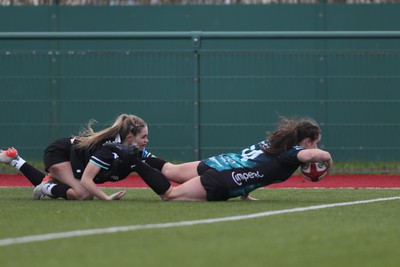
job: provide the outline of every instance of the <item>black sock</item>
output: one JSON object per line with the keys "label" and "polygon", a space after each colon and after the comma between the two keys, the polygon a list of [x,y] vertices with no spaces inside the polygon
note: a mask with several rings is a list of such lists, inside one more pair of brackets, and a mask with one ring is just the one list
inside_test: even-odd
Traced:
{"label": "black sock", "polygon": [[166,161],[162,159],[154,157],[149,157],[144,159],[145,163],[146,163],[152,167],[160,171],[161,171],[163,167],[166,163]]}
{"label": "black sock", "polygon": [[20,167],[19,171],[35,186],[39,185],[42,181],[46,174],[32,166],[28,163],[26,162]]}
{"label": "black sock", "polygon": [[51,189],[51,193],[54,197],[58,198],[59,197],[63,198],[67,200],[67,192],[71,187],[65,184],[61,183],[56,185]]}
{"label": "black sock", "polygon": [[137,161],[135,170],[150,188],[159,195],[163,194],[169,189],[171,185],[169,181],[167,179],[161,172],[145,163],[144,164],[141,160]]}

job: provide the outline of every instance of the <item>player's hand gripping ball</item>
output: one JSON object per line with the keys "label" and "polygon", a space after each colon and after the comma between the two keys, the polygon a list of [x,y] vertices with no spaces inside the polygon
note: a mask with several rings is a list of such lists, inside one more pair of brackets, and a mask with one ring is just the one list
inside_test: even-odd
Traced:
{"label": "player's hand gripping ball", "polygon": [[310,163],[306,163],[301,166],[301,171],[303,175],[304,175],[306,179],[312,182],[317,182],[321,180],[327,175],[328,171],[328,164],[325,162],[308,162]]}

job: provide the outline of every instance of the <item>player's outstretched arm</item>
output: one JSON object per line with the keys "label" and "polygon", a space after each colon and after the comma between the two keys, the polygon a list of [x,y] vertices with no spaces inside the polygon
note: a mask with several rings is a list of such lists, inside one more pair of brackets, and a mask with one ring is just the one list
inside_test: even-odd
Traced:
{"label": "player's outstretched arm", "polygon": [[302,150],[298,153],[297,157],[300,161],[304,163],[311,162],[318,162],[322,161],[327,162],[329,167],[333,164],[332,158],[329,152],[316,148],[314,149],[306,149]]}
{"label": "player's outstretched arm", "polygon": [[94,179],[99,172],[100,171],[100,167],[91,162],[89,162],[85,169],[85,170],[82,176],[81,182],[83,186],[87,190],[94,196],[100,199],[101,200],[118,200],[124,196],[127,190],[123,190],[113,194],[109,196],[105,193],[94,183]]}

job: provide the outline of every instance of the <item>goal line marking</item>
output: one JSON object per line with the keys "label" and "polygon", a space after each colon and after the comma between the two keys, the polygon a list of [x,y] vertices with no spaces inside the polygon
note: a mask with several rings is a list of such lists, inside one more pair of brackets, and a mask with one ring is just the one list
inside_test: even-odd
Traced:
{"label": "goal line marking", "polygon": [[163,223],[125,226],[80,230],[64,232],[35,235],[25,236],[13,238],[0,239],[0,246],[6,246],[11,245],[45,241],[50,240],[86,236],[100,234],[104,234],[113,233],[133,231],[147,229],[157,229],[206,224],[243,220],[264,217],[283,214],[330,208],[337,207],[370,203],[384,201],[399,200],[400,196],[395,197],[381,198],[367,200],[317,205],[312,206],[263,212],[250,214],[225,217],[176,222]]}

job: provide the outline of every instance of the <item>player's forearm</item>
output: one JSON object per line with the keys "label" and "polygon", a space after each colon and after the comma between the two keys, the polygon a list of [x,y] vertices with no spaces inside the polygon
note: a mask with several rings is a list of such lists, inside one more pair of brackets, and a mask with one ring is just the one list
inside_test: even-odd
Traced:
{"label": "player's forearm", "polygon": [[303,150],[298,153],[298,159],[302,162],[306,163],[307,162],[312,162],[325,161],[329,163],[331,166],[332,162],[332,159],[330,153],[326,151],[319,149],[307,149]]}
{"label": "player's forearm", "polygon": [[90,181],[82,179],[81,182],[82,186],[89,192],[94,196],[102,200],[106,200],[107,199],[107,195],[99,188],[97,186],[93,181]]}

